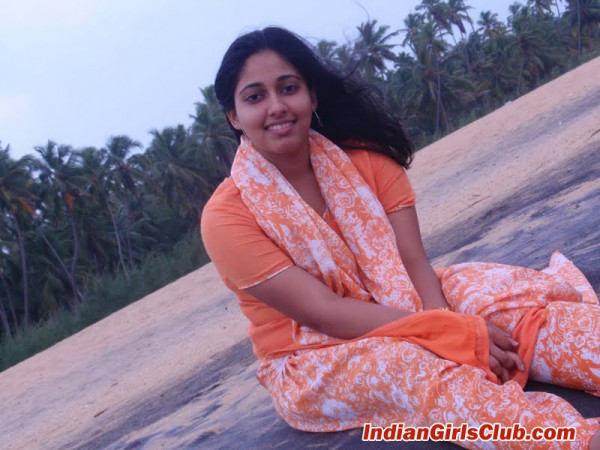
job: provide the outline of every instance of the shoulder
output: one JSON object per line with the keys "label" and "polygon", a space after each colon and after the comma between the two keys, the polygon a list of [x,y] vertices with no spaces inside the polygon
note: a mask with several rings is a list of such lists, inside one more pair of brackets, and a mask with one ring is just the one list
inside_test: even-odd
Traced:
{"label": "shoulder", "polygon": [[377,196],[384,207],[387,213],[409,206],[414,206],[415,202],[415,195],[405,169],[390,157],[377,152],[360,149],[351,149],[346,151],[350,159],[360,174],[372,190]]}
{"label": "shoulder", "polygon": [[223,180],[213,193],[204,207],[202,215],[202,220],[216,220],[228,216],[251,216],[250,212],[245,207],[239,190],[230,177]]}
{"label": "shoulder", "polygon": [[390,157],[377,152],[363,149],[349,149],[344,150],[365,181],[372,187],[382,182],[382,177],[386,178],[390,176],[405,176],[405,169]]}
{"label": "shoulder", "polygon": [[205,211],[218,211],[222,208],[236,204],[239,200],[241,203],[241,199],[239,190],[235,185],[230,177],[223,180],[215,190],[205,206]]}
{"label": "shoulder", "polygon": [[293,264],[290,258],[272,241],[265,234],[258,224],[255,217],[244,204],[239,190],[229,177],[220,184],[207,203],[202,213],[200,228],[203,244],[210,258],[223,278],[239,289],[243,289],[261,282],[280,272]]}
{"label": "shoulder", "polygon": [[346,149],[345,151],[356,167],[360,170],[381,170],[382,167],[394,167],[400,171],[404,171],[405,169],[390,157],[378,152],[362,149]]}
{"label": "shoulder", "polygon": [[255,220],[251,213],[245,206],[241,198],[240,192],[233,182],[232,178],[226,178],[217,188],[206,204],[202,212],[200,224],[201,235],[206,244],[218,236],[222,236],[225,229],[233,227],[244,226],[256,226]]}

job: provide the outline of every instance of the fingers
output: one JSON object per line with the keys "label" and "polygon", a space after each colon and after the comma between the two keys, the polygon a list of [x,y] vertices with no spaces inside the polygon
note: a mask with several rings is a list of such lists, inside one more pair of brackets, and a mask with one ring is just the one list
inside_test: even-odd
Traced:
{"label": "fingers", "polygon": [[505,353],[513,362],[514,367],[521,371],[525,371],[525,366],[522,360],[519,356],[519,355],[514,352],[509,351]]}
{"label": "fingers", "polygon": [[490,354],[490,368],[497,376],[500,380],[502,384],[510,380],[510,372],[517,370],[525,371],[525,367],[521,359],[514,350],[518,347],[518,343],[511,338],[507,333],[495,326],[487,323]]}
{"label": "fingers", "polygon": [[490,355],[490,368],[492,371],[498,378],[502,384],[503,384],[510,380],[510,375],[506,368],[502,366],[496,358]]}
{"label": "fingers", "polygon": [[518,346],[518,342],[511,338],[510,335],[496,326],[490,323],[487,323],[488,333],[491,340],[499,347],[504,350],[515,351]]}

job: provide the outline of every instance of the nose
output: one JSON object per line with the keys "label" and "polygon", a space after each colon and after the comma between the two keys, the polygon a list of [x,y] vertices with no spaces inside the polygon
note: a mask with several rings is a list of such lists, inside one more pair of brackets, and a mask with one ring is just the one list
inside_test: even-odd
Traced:
{"label": "nose", "polygon": [[269,116],[277,116],[283,113],[287,112],[288,108],[284,100],[281,96],[275,94],[270,96],[270,100],[268,112]]}

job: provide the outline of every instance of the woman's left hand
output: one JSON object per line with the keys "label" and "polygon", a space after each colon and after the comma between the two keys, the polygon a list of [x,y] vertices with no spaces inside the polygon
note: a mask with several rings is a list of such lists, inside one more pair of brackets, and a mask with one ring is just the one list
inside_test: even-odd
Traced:
{"label": "woman's left hand", "polygon": [[486,321],[489,341],[489,362],[490,368],[497,376],[500,380],[502,384],[510,380],[510,372],[516,370],[525,370],[523,362],[516,352],[516,350],[519,344],[511,338],[509,334],[491,323]]}

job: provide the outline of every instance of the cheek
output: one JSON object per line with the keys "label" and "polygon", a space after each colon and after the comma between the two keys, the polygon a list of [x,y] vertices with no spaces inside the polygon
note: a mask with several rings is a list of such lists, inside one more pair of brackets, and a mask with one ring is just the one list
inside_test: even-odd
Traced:
{"label": "cheek", "polygon": [[238,121],[242,127],[255,127],[263,123],[263,116],[260,108],[255,105],[252,107],[241,107],[238,111]]}

